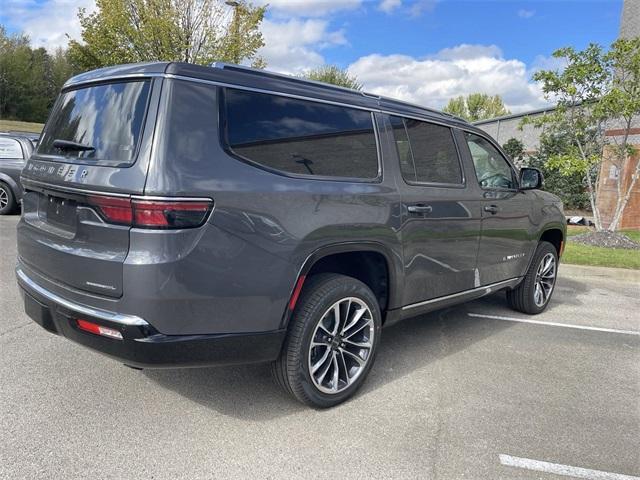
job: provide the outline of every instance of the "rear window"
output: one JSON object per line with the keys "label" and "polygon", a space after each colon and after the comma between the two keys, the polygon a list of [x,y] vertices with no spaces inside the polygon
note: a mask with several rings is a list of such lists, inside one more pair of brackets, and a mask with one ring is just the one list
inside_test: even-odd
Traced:
{"label": "rear window", "polygon": [[[150,81],[144,80],[102,84],[66,91],[61,94],[56,103],[39,143],[37,154],[63,156],[71,160],[81,160],[122,164],[133,164],[141,135],[150,91]],[[86,151],[62,150],[54,146],[55,139],[78,143],[94,148]]]}
{"label": "rear window", "polygon": [[19,142],[15,139],[7,138],[0,137],[0,159],[24,159],[22,149]]}
{"label": "rear window", "polygon": [[377,148],[371,112],[310,101],[233,89],[225,89],[225,100],[226,140],[229,148],[237,155],[268,168],[291,174],[310,176],[339,177],[368,180],[377,178],[379,174]]}

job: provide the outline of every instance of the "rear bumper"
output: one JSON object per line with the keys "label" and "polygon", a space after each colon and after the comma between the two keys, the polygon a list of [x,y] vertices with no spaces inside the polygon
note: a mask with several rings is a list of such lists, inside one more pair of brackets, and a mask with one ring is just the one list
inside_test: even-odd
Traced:
{"label": "rear bumper", "polygon": [[[16,274],[23,298],[25,310],[31,319],[50,332],[63,336],[82,345],[114,358],[128,365],[144,368],[162,368],[208,366],[264,362],[275,360],[279,354],[286,332],[283,330],[246,334],[176,335],[167,335],[159,333],[154,327],[141,318],[133,315],[123,315],[75,303],[61,297],[47,290],[32,280],[22,269],[18,268]],[[122,340],[105,337],[80,330],[77,325],[77,319],[84,319],[119,331],[122,335]]]}

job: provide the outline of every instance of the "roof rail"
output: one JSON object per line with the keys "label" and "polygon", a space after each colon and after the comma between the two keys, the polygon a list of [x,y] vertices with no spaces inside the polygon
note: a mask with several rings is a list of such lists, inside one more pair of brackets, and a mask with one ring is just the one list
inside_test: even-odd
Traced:
{"label": "roof rail", "polygon": [[364,96],[374,99],[380,99],[381,97],[377,95],[349,88],[309,79],[302,77],[265,70],[247,66],[222,62],[215,62],[210,65],[212,68],[216,68],[228,70],[235,70],[260,75],[286,79],[332,89],[344,91],[354,94],[358,94]]}

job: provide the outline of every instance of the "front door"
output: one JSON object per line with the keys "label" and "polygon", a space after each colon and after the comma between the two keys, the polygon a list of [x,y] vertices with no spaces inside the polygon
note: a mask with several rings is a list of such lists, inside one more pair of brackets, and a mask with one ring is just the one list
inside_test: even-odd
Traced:
{"label": "front door", "polygon": [[409,305],[474,288],[474,273],[480,228],[479,208],[474,203],[474,194],[465,187],[465,178],[451,128],[445,126],[412,119],[390,116],[390,120],[399,159],[401,176],[397,181],[402,200],[402,221],[401,232],[405,278],[403,305]]}
{"label": "front door", "polygon": [[472,158],[478,182],[481,190],[482,232],[477,264],[480,285],[487,285],[522,276],[525,272],[536,244],[532,219],[534,201],[532,197],[536,194],[531,191],[519,191],[516,172],[509,162],[489,140],[482,136],[466,132],[465,137],[468,150]]}

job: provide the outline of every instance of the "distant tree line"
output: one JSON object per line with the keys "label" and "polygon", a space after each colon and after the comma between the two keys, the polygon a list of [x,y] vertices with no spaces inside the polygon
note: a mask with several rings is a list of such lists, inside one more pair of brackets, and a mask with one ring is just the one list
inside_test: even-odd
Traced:
{"label": "distant tree line", "polygon": [[43,48],[32,48],[28,36],[21,34],[8,35],[4,27],[0,25],[0,118],[36,122],[44,122],[59,90],[66,80],[78,71],[70,62],[67,52],[62,49],[57,49],[53,54],[49,53]]}

